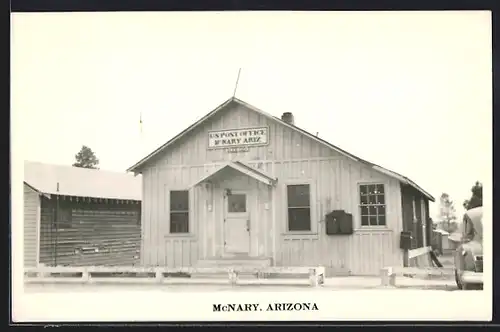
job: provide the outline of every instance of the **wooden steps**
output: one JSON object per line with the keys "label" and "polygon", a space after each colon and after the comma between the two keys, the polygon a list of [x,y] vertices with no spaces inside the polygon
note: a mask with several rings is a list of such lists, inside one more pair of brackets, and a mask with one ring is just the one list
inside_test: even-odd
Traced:
{"label": "wooden steps", "polygon": [[[270,267],[272,262],[271,258],[261,257],[253,258],[255,257],[249,257],[241,256],[243,257],[234,256],[236,257],[212,258],[205,259],[197,261],[196,267],[199,268],[261,268]],[[195,273],[191,275],[191,278],[227,278],[227,274],[223,272],[221,273]],[[240,278],[245,279],[255,279],[259,276],[254,272],[243,272],[239,274]]]}
{"label": "wooden steps", "polygon": [[259,257],[255,258],[251,257],[229,257],[227,258],[211,258],[199,260],[196,266],[201,267],[222,267],[241,266],[264,267],[271,266],[272,261],[271,258],[263,257]]}

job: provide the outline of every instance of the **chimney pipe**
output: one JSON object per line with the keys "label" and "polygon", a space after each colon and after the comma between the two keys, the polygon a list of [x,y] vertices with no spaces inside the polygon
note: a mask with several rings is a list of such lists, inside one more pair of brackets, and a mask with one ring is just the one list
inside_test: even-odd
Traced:
{"label": "chimney pipe", "polygon": [[294,117],[292,113],[290,112],[287,112],[283,113],[281,118],[282,120],[283,121],[289,124],[294,125]]}

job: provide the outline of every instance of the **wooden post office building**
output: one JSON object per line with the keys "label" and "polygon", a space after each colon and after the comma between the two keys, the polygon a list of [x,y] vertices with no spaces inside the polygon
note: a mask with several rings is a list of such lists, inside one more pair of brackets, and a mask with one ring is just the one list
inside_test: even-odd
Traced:
{"label": "wooden post office building", "polygon": [[[405,265],[405,250],[430,244],[429,201],[435,201],[432,196],[406,177],[361,159],[301,129],[294,122],[293,114],[285,113],[280,117],[273,116],[236,98],[231,98],[127,170],[142,175],[142,235],[141,264],[173,267],[196,266],[206,261],[241,260],[261,260],[275,266],[301,266],[324,265],[328,275],[342,274],[361,275],[378,274],[381,267],[389,265]],[[405,232],[410,234],[407,247],[402,246],[402,236]]]}

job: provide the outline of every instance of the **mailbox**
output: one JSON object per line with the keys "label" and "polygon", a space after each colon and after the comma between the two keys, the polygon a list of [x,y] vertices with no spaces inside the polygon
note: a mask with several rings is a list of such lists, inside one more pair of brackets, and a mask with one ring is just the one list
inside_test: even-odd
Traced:
{"label": "mailbox", "polygon": [[411,248],[412,233],[408,231],[402,231],[400,235],[400,249],[406,250],[410,250]]}
{"label": "mailbox", "polygon": [[343,210],[334,210],[326,215],[326,235],[349,235],[353,233],[352,218],[352,214],[348,214]]}
{"label": "mailbox", "polygon": [[353,234],[353,218],[352,214],[348,213],[347,212],[344,216],[344,217],[341,222],[340,227],[341,234],[345,234],[348,235]]}
{"label": "mailbox", "polygon": [[334,211],[327,214],[325,220],[326,218],[326,234],[329,235],[334,235],[339,233],[340,231],[340,223],[338,219],[340,219],[340,213]]}

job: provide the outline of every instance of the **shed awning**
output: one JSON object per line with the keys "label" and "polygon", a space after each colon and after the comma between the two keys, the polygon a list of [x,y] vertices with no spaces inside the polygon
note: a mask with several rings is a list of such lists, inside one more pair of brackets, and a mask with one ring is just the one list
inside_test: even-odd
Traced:
{"label": "shed awning", "polygon": [[267,185],[272,186],[277,182],[277,179],[255,168],[245,164],[239,161],[232,161],[225,164],[225,165],[206,175],[191,185],[195,186],[201,183],[206,182],[212,180],[218,176],[224,171],[228,169],[232,169],[247,176],[251,177]]}
{"label": "shed awning", "polygon": [[29,161],[24,161],[24,183],[36,191],[47,196],[54,195],[72,197],[100,199],[132,201],[142,201],[142,179],[126,173],[75,167],[68,165],[58,165]]}

